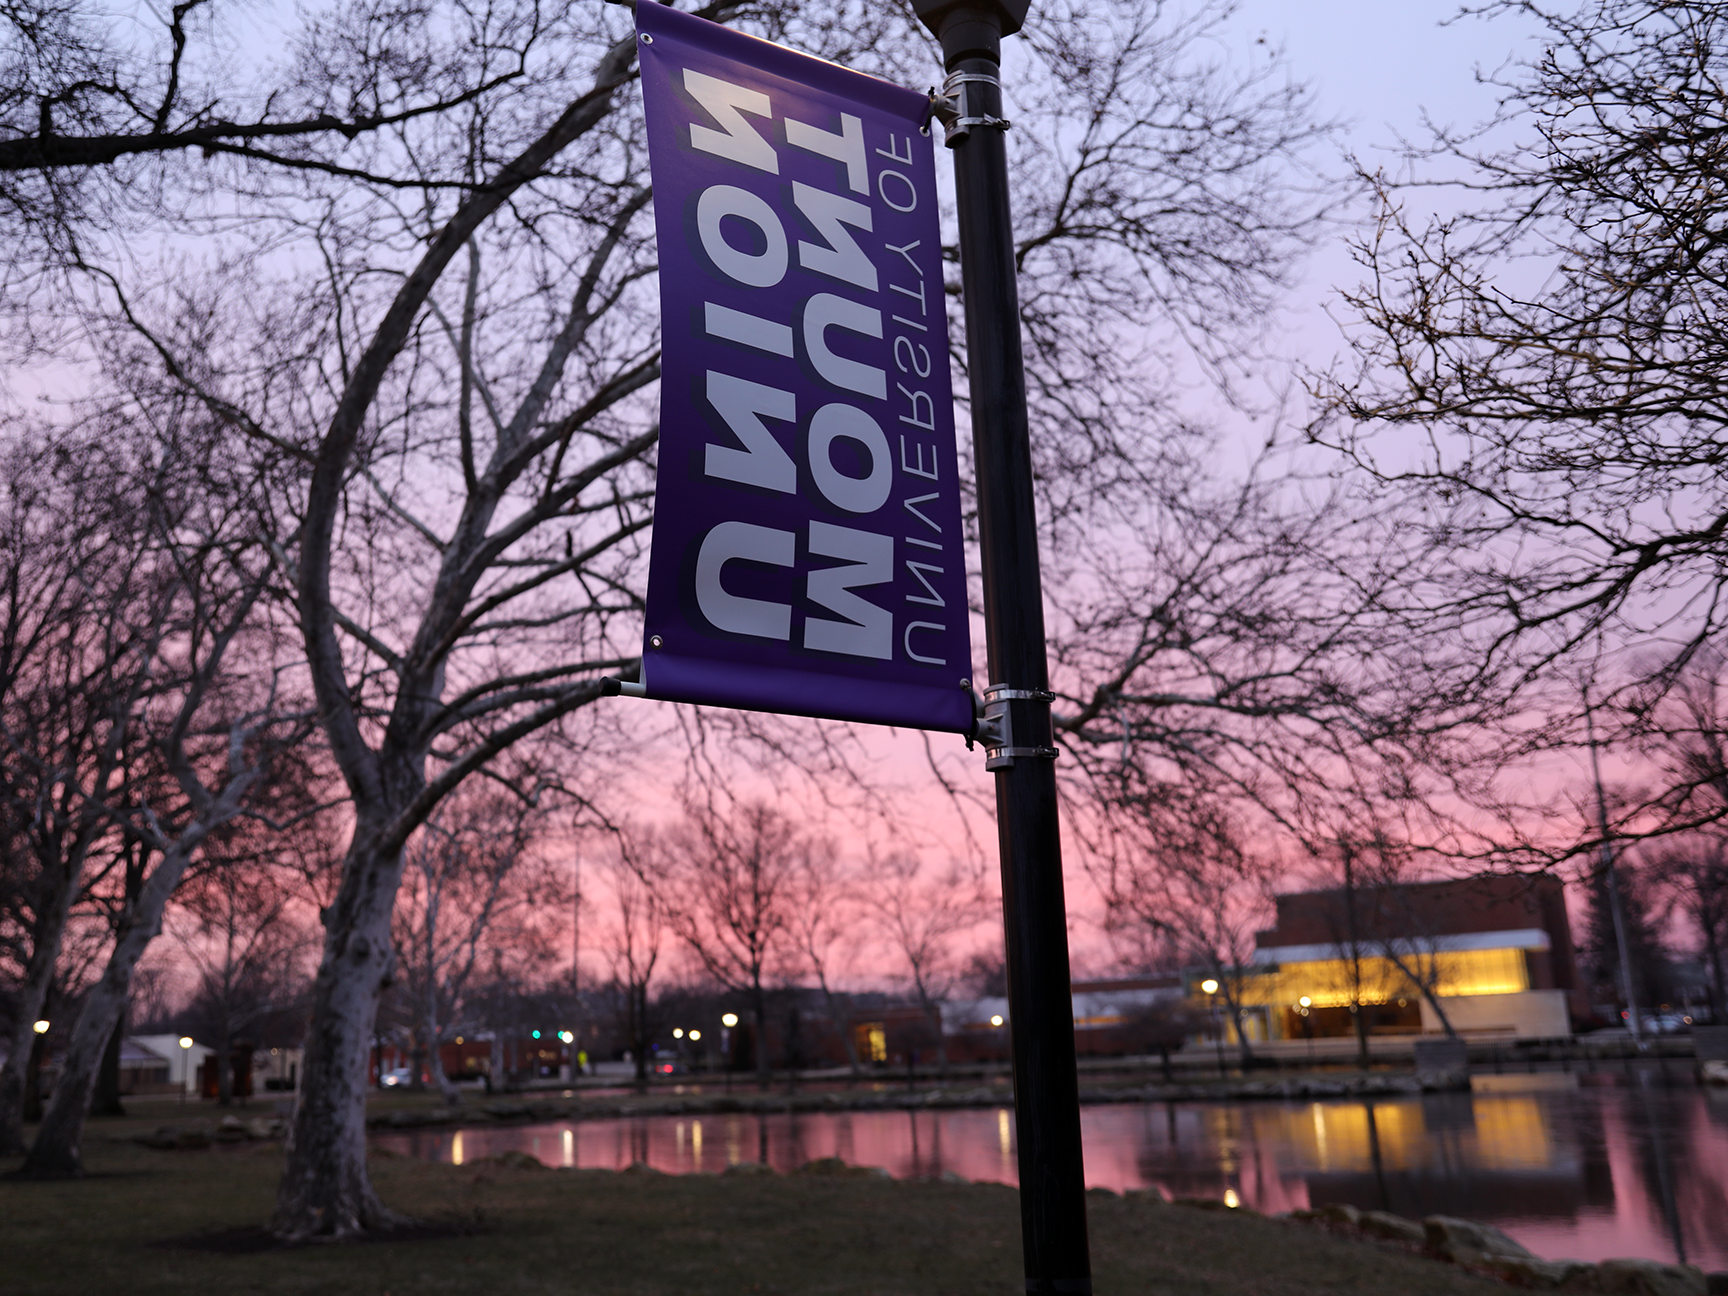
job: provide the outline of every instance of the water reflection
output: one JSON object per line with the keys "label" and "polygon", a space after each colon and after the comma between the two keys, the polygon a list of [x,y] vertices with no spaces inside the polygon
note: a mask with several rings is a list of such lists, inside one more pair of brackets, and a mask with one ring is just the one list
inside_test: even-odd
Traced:
{"label": "water reflection", "polygon": [[[1088,1182],[1116,1189],[1156,1185],[1170,1196],[1228,1197],[1267,1212],[1337,1201],[1411,1216],[1444,1213],[1494,1221],[1542,1256],[1588,1259],[1641,1255],[1728,1269],[1728,1092],[1665,1085],[1647,1072],[1610,1087],[1580,1086],[1576,1075],[1482,1077],[1477,1092],[1364,1101],[1238,1104],[1142,1104],[1082,1109]],[[897,1177],[935,1176],[948,1169],[973,1179],[1015,1182],[1014,1121],[1009,1107],[976,1110],[662,1117],[378,1137],[380,1144],[415,1156],[464,1163],[509,1149],[526,1151],[550,1165],[619,1168],[639,1160],[671,1173],[714,1172],[745,1159],[786,1170],[823,1155],[886,1168]]]}

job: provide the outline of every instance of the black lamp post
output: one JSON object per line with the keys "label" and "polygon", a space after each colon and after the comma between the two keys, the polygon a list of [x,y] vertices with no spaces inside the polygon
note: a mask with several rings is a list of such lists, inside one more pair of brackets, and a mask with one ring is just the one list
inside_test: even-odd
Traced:
{"label": "black lamp post", "polygon": [[935,105],[955,166],[982,557],[989,682],[984,689],[986,768],[995,771],[1015,1087],[1026,1292],[1091,1294],[1072,1011],[1045,636],[1021,339],[999,73],[1001,37],[1020,31],[1031,0],[912,0],[918,16],[941,41],[948,78]]}

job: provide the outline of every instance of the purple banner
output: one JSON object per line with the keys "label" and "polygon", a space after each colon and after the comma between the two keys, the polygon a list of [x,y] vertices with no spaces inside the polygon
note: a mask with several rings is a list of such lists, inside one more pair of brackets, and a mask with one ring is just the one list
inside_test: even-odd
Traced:
{"label": "purple banner", "polygon": [[972,726],[971,701],[961,682],[972,674],[932,139],[921,132],[926,97],[651,2],[636,7],[658,239],[664,346],[660,453],[642,676],[649,698],[963,732]]}

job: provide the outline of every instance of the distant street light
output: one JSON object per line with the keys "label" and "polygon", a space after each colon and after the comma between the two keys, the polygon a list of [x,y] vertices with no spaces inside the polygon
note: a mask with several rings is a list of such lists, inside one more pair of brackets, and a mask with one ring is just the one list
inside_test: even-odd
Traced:
{"label": "distant street light", "polygon": [[693,1042],[701,1040],[701,1031],[698,1029],[693,1029],[689,1031],[689,1039]]}
{"label": "distant street light", "polygon": [[682,1039],[684,1035],[684,1032],[682,1028],[674,1028],[672,1034],[674,1039]]}
{"label": "distant street light", "polygon": [[738,1025],[739,1018],[736,1013],[728,1012],[721,1017],[722,1025],[729,1029],[734,1028]]}
{"label": "distant street light", "polygon": [[182,1105],[184,1105],[190,1084],[189,1051],[195,1041],[189,1036],[183,1036],[178,1039],[178,1044],[182,1051],[183,1062],[182,1067],[181,1098]]}
{"label": "distant street light", "polygon": [[990,1017],[990,1023],[991,1027],[1000,1028],[1004,1023],[1003,1015],[997,1014]]}
{"label": "distant street light", "polygon": [[35,1020],[33,1027],[34,1033],[41,1035],[46,1033],[49,1029],[51,1024],[49,1020]]}
{"label": "distant street light", "polygon": [[1219,982],[1214,979],[1210,979],[1203,980],[1200,987],[1204,993],[1210,996],[1216,994],[1219,988]]}

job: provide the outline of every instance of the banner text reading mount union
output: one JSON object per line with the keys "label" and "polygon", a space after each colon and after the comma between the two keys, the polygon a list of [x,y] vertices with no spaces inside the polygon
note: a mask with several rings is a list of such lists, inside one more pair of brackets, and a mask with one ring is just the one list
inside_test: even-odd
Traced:
{"label": "banner text reading mount union", "polygon": [[932,141],[921,133],[926,97],[652,3],[637,5],[639,50],[653,175],[664,337],[661,438],[642,677],[648,697],[959,732],[972,726],[971,701],[961,685],[971,666]]}

